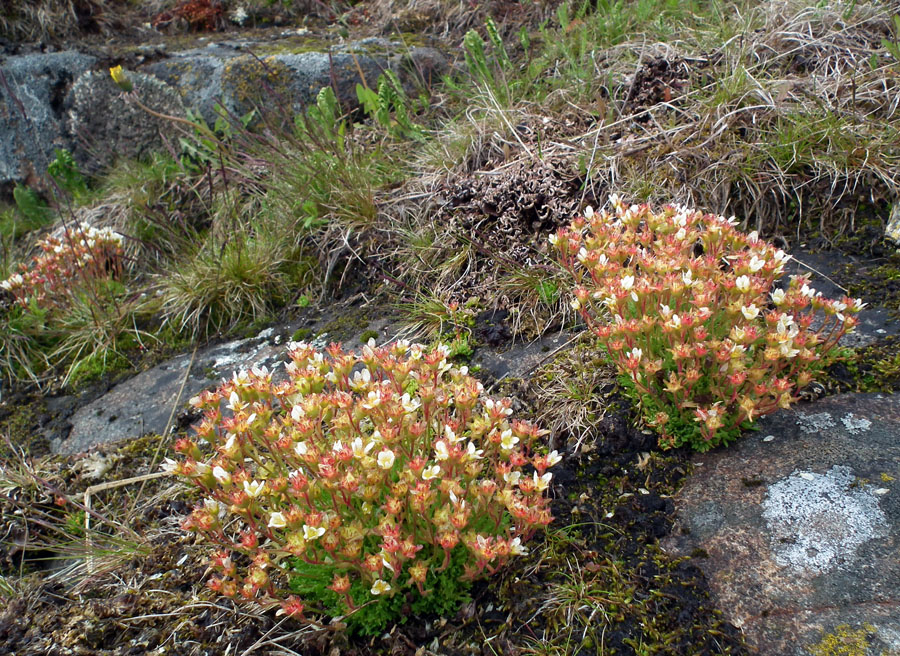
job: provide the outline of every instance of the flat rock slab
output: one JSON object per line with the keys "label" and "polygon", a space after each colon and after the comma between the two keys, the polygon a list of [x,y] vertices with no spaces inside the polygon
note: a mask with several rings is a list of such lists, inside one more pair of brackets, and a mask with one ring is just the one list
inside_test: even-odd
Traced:
{"label": "flat rock slab", "polygon": [[707,575],[715,601],[730,622],[743,629],[749,643],[763,656],[808,656],[821,653],[819,648],[856,631],[867,632],[864,651],[836,651],[871,655],[900,654],[900,397],[869,394],[849,394],[824,399],[764,418],[759,423],[759,429],[730,448],[696,456],[694,471],[676,499],[677,518],[675,527],[662,546],[673,555],[691,556]]}
{"label": "flat rock slab", "polygon": [[[68,454],[89,452],[95,446],[152,433],[163,434],[172,415],[182,410],[189,399],[204,389],[212,388],[224,378],[230,378],[233,372],[255,366],[264,366],[274,371],[277,378],[287,360],[287,346],[296,326],[287,325],[266,329],[254,338],[238,340],[198,350],[189,371],[191,353],[182,354],[117,385],[104,395],[75,411],[70,419],[71,429],[66,438],[51,440],[51,448],[55,453]],[[495,378],[526,376],[555,348],[564,342],[566,335],[556,334],[541,340],[493,349],[488,347],[479,348],[472,362],[480,366]],[[378,344],[396,340],[402,331],[401,327],[387,319],[368,320],[365,329],[360,328],[342,337],[346,348],[359,347],[364,330],[378,332]],[[333,340],[327,332],[310,341],[318,348],[323,348]]]}

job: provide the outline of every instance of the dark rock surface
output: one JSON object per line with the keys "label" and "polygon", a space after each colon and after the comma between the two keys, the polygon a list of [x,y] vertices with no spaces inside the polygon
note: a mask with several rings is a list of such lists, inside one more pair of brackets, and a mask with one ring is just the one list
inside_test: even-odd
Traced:
{"label": "dark rock surface", "polygon": [[97,58],[72,51],[53,53],[23,55],[5,58],[0,65],[0,185],[7,194],[15,183],[23,182],[40,187],[40,178],[45,174],[47,166],[54,157],[54,149],[71,147],[65,131],[66,98],[75,79],[96,66]]}
{"label": "dark rock surface", "polygon": [[807,656],[809,647],[844,624],[856,629],[870,623],[874,628],[869,654],[896,653],[900,648],[900,442],[896,428],[900,422],[900,397],[869,394],[835,396],[774,414],[759,421],[759,431],[743,438],[736,446],[695,457],[694,472],[676,499],[677,524],[663,547],[672,554],[690,556],[709,578],[716,605],[725,611],[725,619],[742,628],[749,642],[764,656]]}
{"label": "dark rock surface", "polygon": [[[114,162],[117,157],[132,159],[142,158],[163,148],[163,134],[171,132],[171,123],[165,119],[152,116],[125,97],[106,70],[88,72],[79,77],[73,85],[68,102],[71,107],[67,119],[67,134],[71,136],[71,149],[82,171],[91,174]],[[142,104],[157,113],[170,116],[185,117],[185,108],[178,93],[155,77],[131,71],[128,76],[134,86]]]}
{"label": "dark rock surface", "polygon": [[[434,82],[450,69],[447,59],[435,48],[411,47],[385,39],[377,38],[336,45],[313,41],[304,51],[256,55],[272,48],[270,43],[240,41],[211,43],[204,47],[166,53],[166,48],[156,52],[157,60],[127,71],[142,102],[157,113],[183,116],[186,108],[196,111],[211,125],[217,119],[216,104],[221,104],[232,116],[242,116],[256,107],[283,109],[288,116],[313,103],[321,87],[333,86],[345,110],[358,107],[356,84],[362,82],[375,89],[380,73],[391,69],[410,92],[417,84]],[[111,162],[114,156],[137,157],[162,146],[158,132],[161,122],[123,99],[121,91],[110,81],[107,66],[98,58],[74,52],[8,56],[0,67],[5,83],[0,79],[0,185],[7,194],[17,182],[44,189],[42,179],[57,147],[75,152],[81,169],[92,174]]]}
{"label": "dark rock surface", "polygon": [[[85,452],[97,445],[164,431],[174,407],[176,417],[191,397],[204,389],[213,387],[224,378],[230,378],[235,371],[256,366],[270,368],[277,377],[287,359],[287,345],[297,325],[286,325],[266,329],[253,338],[232,341],[198,350],[189,373],[187,369],[191,361],[191,353],[182,354],[114,386],[110,391],[75,411],[70,419],[71,429],[66,438],[51,440],[53,452],[67,454]],[[553,334],[535,342],[480,347],[474,355],[472,364],[481,366],[489,379],[526,376],[568,338],[568,334]],[[342,340],[347,348],[360,347],[363,331],[374,331],[380,336],[376,341],[380,344],[402,337],[400,326],[387,319],[368,320],[363,327],[352,329],[347,334],[333,335],[322,331],[327,324],[323,318],[310,332],[316,338],[307,340],[322,349],[334,340]]]}

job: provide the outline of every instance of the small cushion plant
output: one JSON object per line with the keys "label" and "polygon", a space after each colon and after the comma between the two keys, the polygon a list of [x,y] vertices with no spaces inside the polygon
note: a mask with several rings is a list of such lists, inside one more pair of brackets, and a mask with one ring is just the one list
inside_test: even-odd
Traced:
{"label": "small cushion plant", "polygon": [[[510,419],[511,401],[486,398],[481,383],[448,362],[446,345],[428,349],[403,341],[377,348],[372,340],[356,355],[333,343],[323,354],[304,342],[290,343],[287,381],[275,382],[270,372],[256,368],[236,374],[213,392],[205,392],[191,401],[205,415],[196,427],[197,439],[181,438],[175,448],[183,457],[166,465],[203,490],[205,499],[183,523],[217,548],[211,564],[218,574],[208,585],[223,595],[281,607],[280,611],[296,617],[349,615],[386,604],[399,610],[401,604],[439,595],[451,588],[439,585],[442,574],[453,568],[455,582],[492,574],[512,557],[526,553],[524,542],[552,520],[546,494],[558,453],[536,454],[536,439],[543,433],[531,424]],[[368,633],[382,629],[384,620],[362,626]],[[436,599],[428,608],[448,608]]]}
{"label": "small cushion plant", "polygon": [[73,295],[87,286],[92,281],[113,278],[119,274],[124,256],[124,237],[110,228],[96,229],[88,223],[83,222],[73,226],[66,226],[59,236],[51,234],[38,241],[36,246],[42,252],[32,258],[31,264],[20,264],[20,271],[0,282],[0,287],[13,295],[16,302],[24,308],[34,304],[45,310],[65,310]]}
{"label": "small cushion plant", "polygon": [[637,395],[643,419],[658,430],[663,449],[686,444],[702,451],[734,439],[758,417],[789,406],[830,358],[840,338],[858,323],[854,315],[865,305],[858,299],[827,300],[810,287],[807,276],[792,276],[785,288],[777,286],[789,256],[757,236],[739,231],[734,220],[669,205],[655,213],[648,204],[627,206],[615,195],[610,200],[612,211],[593,212],[589,207],[584,216],[552,235],[549,240],[575,281],[573,306],[600,340],[621,375],[622,382]]}

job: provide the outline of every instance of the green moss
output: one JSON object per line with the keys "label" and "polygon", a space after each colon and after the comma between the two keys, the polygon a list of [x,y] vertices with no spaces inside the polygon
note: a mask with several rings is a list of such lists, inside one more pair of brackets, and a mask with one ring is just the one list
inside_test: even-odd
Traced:
{"label": "green moss", "polygon": [[866,624],[861,628],[854,630],[847,624],[842,624],[835,627],[834,631],[824,635],[820,641],[807,647],[807,651],[814,656],[866,656],[870,643],[870,639],[877,632],[874,626]]}
{"label": "green moss", "polygon": [[307,328],[297,328],[292,335],[292,341],[299,342],[307,339],[312,333],[311,329]]}
{"label": "green moss", "polygon": [[[47,411],[46,403],[42,397],[36,397],[32,399],[18,400],[9,406],[0,418],[0,435],[5,435],[14,446],[23,450],[31,456],[43,455],[49,452],[49,444],[46,439],[37,429],[40,424],[40,419]],[[11,455],[7,444],[5,440],[0,439],[0,458],[5,458]]]}
{"label": "green moss", "polygon": [[379,335],[378,331],[369,329],[367,329],[361,334],[359,339],[360,343],[365,344],[371,339],[378,341]]}

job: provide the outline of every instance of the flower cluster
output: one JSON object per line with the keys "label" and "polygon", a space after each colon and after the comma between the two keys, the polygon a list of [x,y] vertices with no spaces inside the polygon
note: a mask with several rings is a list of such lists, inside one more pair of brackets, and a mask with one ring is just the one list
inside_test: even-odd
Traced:
{"label": "flower cluster", "polygon": [[22,264],[19,272],[0,282],[0,287],[13,295],[17,303],[26,308],[33,302],[45,307],[63,307],[72,290],[80,287],[88,280],[107,278],[118,273],[124,253],[122,236],[109,228],[96,229],[88,223],[83,222],[73,227],[66,227],[61,236],[48,235],[35,244],[42,251],[32,258],[30,265]]}
{"label": "flower cluster", "polygon": [[828,300],[811,288],[807,276],[793,276],[784,288],[776,286],[790,257],[752,233],[741,233],[733,220],[668,205],[657,214],[647,205],[626,207],[616,196],[611,198],[612,213],[587,210],[585,216],[549,237],[563,265],[576,279],[573,304],[602,343],[628,385],[639,394],[644,420],[659,431],[663,448],[689,443],[701,451],[738,436],[741,427],[796,400],[797,392],[809,384],[840,337],[857,325],[855,314],[864,306],[859,299]]}
{"label": "flower cluster", "polygon": [[[526,553],[525,540],[551,520],[546,493],[552,476],[547,470],[560,460],[558,453],[538,454],[533,445],[542,432],[531,424],[511,419],[510,401],[486,398],[481,383],[447,361],[447,346],[428,349],[403,341],[377,348],[372,340],[357,355],[332,344],[323,354],[304,342],[290,343],[286,380],[276,383],[271,372],[256,368],[236,374],[213,392],[205,392],[191,402],[205,414],[196,428],[197,439],[182,438],[175,447],[184,458],[166,465],[201,488],[206,498],[183,523],[219,548],[211,562],[218,575],[209,586],[226,596],[280,604],[282,612],[301,617],[306,610],[324,611],[316,599],[300,599],[287,593],[287,582],[298,563],[335,572],[328,588],[339,596],[345,614],[372,600],[402,593],[428,595],[431,580],[449,565],[452,552],[465,551],[465,578],[492,573],[514,556]],[[353,597],[351,587],[365,594]]]}

